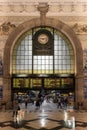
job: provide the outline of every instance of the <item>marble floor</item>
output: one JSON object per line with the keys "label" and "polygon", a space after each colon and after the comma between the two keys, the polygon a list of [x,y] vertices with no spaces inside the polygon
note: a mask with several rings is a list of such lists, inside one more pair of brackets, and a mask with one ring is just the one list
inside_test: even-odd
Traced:
{"label": "marble floor", "polygon": [[12,115],[13,110],[7,110],[5,112],[3,108],[0,112],[0,130],[16,130],[14,129],[23,130],[70,130],[87,130],[87,111],[85,110],[78,110],[80,111],[74,110],[70,107],[67,108],[69,109],[58,109],[56,104],[52,102],[47,102],[45,101],[38,110],[33,103],[29,103],[26,109],[24,104],[21,104],[20,106],[22,111],[24,115],[21,115],[25,117],[21,121],[17,123],[13,116]]}

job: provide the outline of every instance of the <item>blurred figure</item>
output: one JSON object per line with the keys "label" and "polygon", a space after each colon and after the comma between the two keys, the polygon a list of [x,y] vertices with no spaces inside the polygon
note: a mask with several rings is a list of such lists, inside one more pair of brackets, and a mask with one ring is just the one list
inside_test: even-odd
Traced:
{"label": "blurred figure", "polygon": [[16,99],[14,99],[13,104],[13,118],[15,114],[17,117],[17,112],[19,107],[18,102],[18,100]]}
{"label": "blurred figure", "polygon": [[65,97],[64,102],[65,105],[64,105],[66,109],[68,105],[68,97]]}
{"label": "blurred figure", "polygon": [[25,104],[25,108],[27,109],[28,103],[28,98],[25,98],[25,102],[24,100]]}
{"label": "blurred figure", "polygon": [[38,109],[40,108],[40,100],[37,96],[36,99],[36,105],[35,103],[36,109]]}
{"label": "blurred figure", "polygon": [[58,110],[60,108],[61,109],[62,108],[61,101],[61,97],[58,97],[57,100],[57,104],[58,102],[57,106]]}

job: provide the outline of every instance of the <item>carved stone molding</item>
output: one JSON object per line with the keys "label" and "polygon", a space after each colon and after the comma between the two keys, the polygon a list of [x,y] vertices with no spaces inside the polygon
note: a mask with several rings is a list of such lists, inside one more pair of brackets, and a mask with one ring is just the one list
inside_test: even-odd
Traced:
{"label": "carved stone molding", "polygon": [[74,31],[78,34],[87,34],[87,25],[86,24],[82,25],[80,25],[77,23],[75,23],[72,28],[73,28]]}
{"label": "carved stone molding", "polygon": [[[0,35],[7,35],[11,33],[16,27],[16,25],[14,24],[9,23],[11,22],[6,22],[1,25],[0,26]],[[87,34],[87,24],[80,25],[77,23],[73,24],[75,25],[70,25],[77,35],[78,34]],[[45,24],[45,20],[46,14],[48,10],[48,8],[45,9],[47,10],[43,9],[41,11],[41,8],[39,8],[41,15],[41,25],[44,25]]]}
{"label": "carved stone molding", "polygon": [[7,35],[11,33],[14,29],[15,28],[17,27],[15,25],[10,23],[10,22],[5,23],[7,22],[3,23],[0,27],[0,35]]}
{"label": "carved stone molding", "polygon": [[[75,16],[73,15],[77,16],[81,15],[82,16],[87,16],[87,2],[77,2],[77,3],[73,1],[74,2],[70,1],[72,2],[66,2],[58,1],[60,2],[55,1],[57,2],[47,1],[45,2],[46,1],[44,0],[44,2],[43,1],[40,2],[44,3],[48,3],[50,9],[48,13],[48,17],[50,15],[54,15],[58,16],[57,15],[59,16],[65,14],[67,15],[65,16]],[[21,16],[25,15],[29,16],[33,15],[37,16],[36,15],[38,16],[39,15],[37,7],[40,3],[38,1],[36,2],[31,1],[33,2],[12,2],[4,3],[6,2],[1,3],[0,1],[0,15],[3,16],[14,16],[23,15]]]}
{"label": "carved stone molding", "polygon": [[37,8],[39,12],[40,10],[40,15],[41,25],[45,25],[46,13],[48,12],[49,6],[47,3],[39,3],[39,4]]}

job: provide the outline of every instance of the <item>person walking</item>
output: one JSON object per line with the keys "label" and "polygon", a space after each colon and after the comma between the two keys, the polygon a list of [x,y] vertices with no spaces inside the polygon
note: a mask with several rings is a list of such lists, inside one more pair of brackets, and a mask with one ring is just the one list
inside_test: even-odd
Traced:
{"label": "person walking", "polygon": [[35,103],[36,109],[38,109],[40,108],[40,98],[36,97],[36,105]]}
{"label": "person walking", "polygon": [[62,108],[61,101],[61,97],[57,97],[59,98],[57,100],[58,104],[57,108],[59,109],[60,108],[61,109]]}
{"label": "person walking", "polygon": [[16,116],[17,116],[18,107],[19,105],[18,104],[18,100],[16,99],[14,99],[13,104],[13,117]]}
{"label": "person walking", "polygon": [[25,102],[25,107],[27,110],[28,103],[28,99],[26,97]]}

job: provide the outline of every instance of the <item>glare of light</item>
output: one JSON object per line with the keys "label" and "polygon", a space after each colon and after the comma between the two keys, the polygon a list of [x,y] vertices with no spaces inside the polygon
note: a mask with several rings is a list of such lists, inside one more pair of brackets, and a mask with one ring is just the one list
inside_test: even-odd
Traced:
{"label": "glare of light", "polygon": [[42,127],[44,127],[46,124],[46,119],[44,118],[43,117],[40,121]]}
{"label": "glare of light", "polygon": [[42,113],[46,112],[44,111],[46,110],[42,109]]}
{"label": "glare of light", "polygon": [[71,120],[68,120],[68,126],[71,126],[72,125]]}
{"label": "glare of light", "polygon": [[65,110],[64,112],[64,121],[66,122],[68,118],[68,114]]}
{"label": "glare of light", "polygon": [[75,128],[75,117],[72,117],[72,128]]}
{"label": "glare of light", "polygon": [[43,108],[40,114],[41,116],[45,116],[45,110]]}

